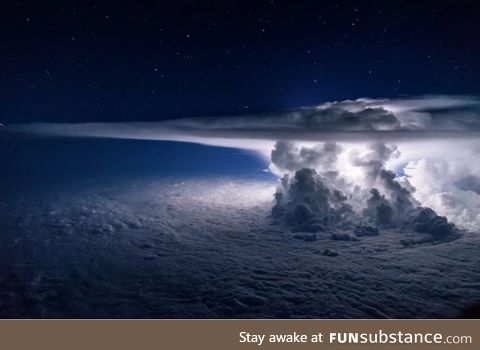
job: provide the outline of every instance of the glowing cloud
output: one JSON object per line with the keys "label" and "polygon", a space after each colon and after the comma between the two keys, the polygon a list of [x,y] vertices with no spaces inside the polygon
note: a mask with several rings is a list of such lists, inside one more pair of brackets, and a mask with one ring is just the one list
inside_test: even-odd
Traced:
{"label": "glowing cloud", "polygon": [[[346,222],[346,216],[361,215],[376,224],[413,222],[418,214],[422,219],[447,231],[449,226],[427,208],[421,213],[416,209],[427,205],[461,226],[474,230],[480,228],[478,183],[480,143],[480,98],[468,96],[424,96],[413,98],[387,99],[371,99],[367,98],[324,103],[320,105],[272,113],[226,117],[212,117],[177,119],[154,122],[112,123],[42,123],[2,126],[0,135],[19,132],[53,136],[90,137],[177,141],[251,150],[263,155],[270,163],[269,170],[280,177],[285,176],[277,196],[277,212],[295,210],[298,200],[296,190],[304,180],[314,187],[311,194],[315,194],[315,198],[335,205],[324,210],[340,210],[341,214],[339,221]],[[344,195],[351,198],[347,207],[342,199]],[[379,206],[387,211],[378,213]],[[302,215],[310,212],[305,207]]]}
{"label": "glowing cloud", "polygon": [[480,102],[479,98],[460,96],[453,97],[443,96],[427,96],[418,98],[400,99],[359,99],[325,103],[318,106],[294,109],[280,112],[226,117],[212,117],[177,119],[155,122],[109,123],[81,123],[77,124],[59,123],[40,123],[4,126],[2,131],[18,131],[49,135],[122,138],[156,140],[169,140],[193,142],[226,146],[230,144],[246,147],[243,142],[236,143],[233,139],[247,140],[256,139],[273,141],[280,140],[315,141],[336,140],[351,141],[380,140],[425,139],[478,137],[480,132]]}

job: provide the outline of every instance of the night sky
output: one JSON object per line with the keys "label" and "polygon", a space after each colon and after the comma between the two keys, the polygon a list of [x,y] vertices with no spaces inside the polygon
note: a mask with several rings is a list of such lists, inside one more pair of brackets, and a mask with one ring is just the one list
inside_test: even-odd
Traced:
{"label": "night sky", "polygon": [[41,121],[58,122],[158,120],[170,118],[254,113],[284,109],[342,99],[364,97],[390,97],[427,94],[480,94],[480,26],[478,1],[273,1],[158,1],[154,2],[84,1],[45,2],[3,1],[0,6],[0,39],[2,44],[0,56],[0,122],[4,124]]}

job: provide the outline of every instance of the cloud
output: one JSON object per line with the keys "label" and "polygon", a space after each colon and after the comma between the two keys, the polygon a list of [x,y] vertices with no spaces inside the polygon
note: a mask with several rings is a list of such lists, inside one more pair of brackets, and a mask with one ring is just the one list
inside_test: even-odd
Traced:
{"label": "cloud", "polygon": [[300,146],[290,141],[277,141],[271,153],[271,159],[276,171],[291,171],[305,167],[315,168],[317,169],[321,167],[324,170],[330,170],[337,159],[337,157],[341,151],[341,147],[337,144],[333,142],[329,142],[319,145],[315,145],[312,147]]}
{"label": "cloud", "polygon": [[396,145],[388,145],[384,143],[380,142],[376,142],[370,146],[368,151],[364,154],[360,155],[356,149],[350,155],[350,160],[354,166],[364,168],[367,176],[368,181],[372,184],[380,175],[386,163],[390,158],[399,156],[398,150]]}
{"label": "cloud", "polygon": [[472,191],[478,194],[480,194],[480,178],[477,176],[473,175],[470,175],[463,177],[454,184],[460,189],[464,191]]}
{"label": "cloud", "polygon": [[[393,221],[397,226],[399,217],[412,216],[415,207],[428,207],[464,228],[476,230],[480,227],[478,177],[480,166],[476,166],[480,152],[480,98],[470,96],[422,96],[413,98],[379,99],[364,98],[324,103],[320,105],[264,114],[223,117],[189,118],[150,122],[118,123],[43,123],[2,126],[0,136],[17,132],[25,132],[43,135],[79,137],[94,137],[178,141],[252,150],[268,159],[270,171],[283,178],[281,195],[285,211],[297,211],[299,215],[309,216],[312,209],[315,220],[326,217],[319,200],[333,204],[334,218],[338,208],[343,216],[346,202],[357,215],[366,215],[375,225]],[[288,204],[302,183],[312,185],[312,198],[319,203],[297,208]],[[336,202],[334,190],[350,198],[344,202]],[[312,168],[315,172],[302,171]]]}
{"label": "cloud", "polygon": [[440,159],[429,159],[423,158],[418,160],[410,161],[404,168],[405,176],[415,189],[415,198],[423,204],[446,216],[451,220],[461,226],[470,230],[479,232],[480,224],[480,196],[475,190],[476,181],[478,172],[477,158],[473,157],[463,157],[459,154],[458,158]]}
{"label": "cloud", "polygon": [[[310,148],[297,146],[293,143],[277,142],[272,154],[272,162],[277,168],[286,169],[287,173],[281,179],[280,185],[275,196],[276,203],[272,210],[273,217],[278,221],[283,222],[294,231],[313,232],[330,232],[337,236],[339,231],[352,231],[358,236],[370,236],[379,234],[379,228],[384,229],[392,228],[429,234],[431,239],[439,240],[450,239],[456,232],[454,225],[430,208],[424,207],[412,196],[413,186],[403,179],[403,185],[392,171],[384,169],[384,165],[397,151],[396,147],[380,143],[371,144],[369,151],[362,155],[357,154],[349,157],[353,166],[362,168],[366,174],[367,181],[362,188],[359,182],[340,173],[336,167],[338,156],[342,151],[337,144],[327,143]],[[324,158],[326,165],[321,163]]]}
{"label": "cloud", "polygon": [[227,137],[238,137],[277,140],[294,140],[315,141],[334,140],[340,137],[355,140],[361,140],[366,138],[405,139],[457,137],[461,135],[479,134],[480,130],[480,100],[472,97],[458,97],[430,96],[407,99],[359,99],[325,103],[318,106],[302,108],[280,112],[230,117],[181,119],[167,122],[168,126],[182,132],[208,137],[223,135]]}
{"label": "cloud", "polygon": [[[334,141],[397,140],[453,138],[477,138],[480,132],[480,101],[477,97],[461,96],[424,96],[415,98],[393,99],[362,99],[323,103],[319,106],[307,107],[272,113],[226,117],[211,117],[176,119],[156,122],[108,123],[81,123],[77,124],[59,123],[41,123],[17,125],[8,125],[2,128],[2,132],[14,131],[27,132],[47,135],[95,137],[182,141],[245,148],[252,149],[247,140],[261,140],[268,141],[285,140],[308,141]],[[236,138],[245,142],[234,142]]]}
{"label": "cloud", "polygon": [[275,196],[276,203],[271,212],[275,218],[284,220],[286,224],[295,230],[311,232],[324,231],[336,227],[347,227],[351,226],[354,214],[353,210],[347,201],[347,197],[326,178],[318,174],[316,170],[308,168],[303,168],[298,170],[291,176],[287,174],[282,178],[280,187]]}
{"label": "cloud", "polygon": [[[0,256],[2,317],[91,318],[195,318],[287,318],[431,318],[456,317],[460,310],[478,299],[478,284],[471,281],[479,281],[478,257],[479,235],[466,235],[448,244],[418,245],[413,249],[403,249],[399,239],[409,242],[424,234],[379,229],[379,236],[368,237],[376,232],[363,228],[350,235],[337,232],[330,240],[330,235],[285,232],[284,226],[273,225],[269,216],[272,183],[209,178],[185,181],[141,179],[115,182],[100,187],[85,183],[67,191],[59,188],[22,197],[0,206],[0,231],[5,242],[9,242]],[[118,305],[122,307],[99,307],[99,305]]]}

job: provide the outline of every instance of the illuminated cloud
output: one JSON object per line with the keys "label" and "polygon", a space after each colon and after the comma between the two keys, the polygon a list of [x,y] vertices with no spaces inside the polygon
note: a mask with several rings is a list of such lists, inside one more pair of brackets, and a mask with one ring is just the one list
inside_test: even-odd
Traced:
{"label": "illuminated cloud", "polygon": [[294,109],[280,112],[226,117],[209,117],[178,119],[154,122],[110,123],[81,123],[77,124],[59,123],[39,123],[7,126],[1,129],[8,131],[19,131],[50,135],[118,138],[156,140],[173,140],[252,149],[246,140],[254,139],[268,141],[285,140],[312,141],[341,140],[345,141],[386,140],[456,138],[477,138],[480,132],[480,101],[477,97],[455,96],[423,96],[425,97],[398,99],[359,99],[325,103],[318,106]]}
{"label": "illuminated cloud", "polygon": [[[224,117],[210,117],[175,119],[155,122],[111,123],[41,123],[3,126],[0,130],[0,135],[12,132],[24,132],[50,136],[89,137],[176,141],[252,150],[268,159],[270,172],[284,178],[281,191],[277,193],[277,214],[282,210],[295,212],[301,216],[309,215],[312,208],[297,206],[296,191],[302,179],[312,186],[310,195],[316,200],[334,203],[333,213],[340,209],[341,215],[359,215],[373,223],[382,225],[389,221],[397,224],[412,219],[423,205],[421,219],[449,230],[438,217],[445,216],[459,226],[474,230],[480,228],[478,183],[480,143],[480,98],[468,96],[423,96],[412,98],[384,99],[365,98],[325,103],[320,105],[272,113]],[[349,210],[339,198],[347,195]],[[324,192],[322,185],[330,191],[338,190],[340,192]],[[287,221],[296,215],[289,213]]]}
{"label": "illuminated cloud", "polygon": [[[443,240],[455,237],[456,231],[453,224],[430,208],[422,206],[413,196],[414,187],[405,179],[401,182],[394,172],[385,169],[386,162],[397,153],[396,147],[382,143],[373,143],[365,154],[355,154],[349,157],[351,165],[363,169],[365,181],[361,181],[347,173],[340,172],[337,165],[339,156],[343,151],[339,145],[327,143],[310,148],[304,147],[299,148],[293,143],[278,142],[272,152],[272,162],[279,169],[286,169],[275,196],[276,203],[272,210],[272,214],[275,219],[283,222],[294,231],[318,232],[335,234],[341,231],[353,232],[358,236],[379,234],[380,229],[399,229],[428,235],[428,240]],[[305,153],[311,161],[306,161]]]}

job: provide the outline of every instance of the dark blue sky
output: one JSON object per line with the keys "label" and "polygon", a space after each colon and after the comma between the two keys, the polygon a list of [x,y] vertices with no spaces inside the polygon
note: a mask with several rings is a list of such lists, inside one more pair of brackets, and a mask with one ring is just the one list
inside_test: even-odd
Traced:
{"label": "dark blue sky", "polygon": [[363,97],[387,97],[424,94],[480,94],[480,1],[160,1],[148,3],[139,1],[84,1],[45,2],[5,1],[0,4],[0,38],[2,45],[0,56],[0,123],[11,123],[42,121],[118,121],[155,120],[188,116],[223,115],[263,112],[319,103],[330,100]]}

